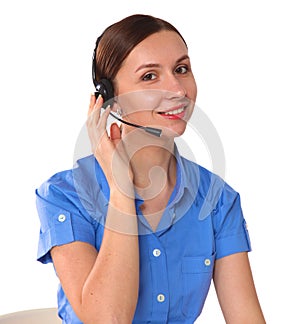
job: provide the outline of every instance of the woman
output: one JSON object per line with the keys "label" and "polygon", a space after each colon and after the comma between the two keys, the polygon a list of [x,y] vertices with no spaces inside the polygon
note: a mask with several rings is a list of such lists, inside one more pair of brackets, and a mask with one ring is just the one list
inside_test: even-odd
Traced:
{"label": "woman", "polygon": [[[147,15],[132,15],[110,26],[97,40],[93,65],[94,82],[99,93],[91,96],[87,126],[92,148],[93,155],[79,160],[75,169],[55,174],[37,190],[37,206],[41,221],[41,229],[38,259],[44,263],[52,262],[61,284],[58,294],[59,314],[65,323],[193,323],[200,314],[213,277],[220,305],[227,323],[265,323],[256,293],[247,256],[250,245],[238,195],[234,190],[212,173],[181,156],[175,146],[174,138],[183,134],[194,107],[197,91],[186,44],[179,32],[167,22]],[[107,119],[110,114],[117,114],[124,122],[121,127],[114,122],[107,133]],[[152,127],[154,133],[138,126]],[[104,111],[100,107],[109,105]]]}

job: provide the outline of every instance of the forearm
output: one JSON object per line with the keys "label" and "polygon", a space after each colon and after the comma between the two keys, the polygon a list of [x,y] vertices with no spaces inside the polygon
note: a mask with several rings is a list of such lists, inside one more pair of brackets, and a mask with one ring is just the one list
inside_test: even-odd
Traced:
{"label": "forearm", "polygon": [[131,323],[137,302],[139,282],[139,251],[137,231],[137,221],[134,200],[118,192],[111,195],[107,216],[106,225],[100,250],[95,263],[83,287],[82,294],[81,308],[84,314],[88,314],[85,323],[100,323],[106,322]]}

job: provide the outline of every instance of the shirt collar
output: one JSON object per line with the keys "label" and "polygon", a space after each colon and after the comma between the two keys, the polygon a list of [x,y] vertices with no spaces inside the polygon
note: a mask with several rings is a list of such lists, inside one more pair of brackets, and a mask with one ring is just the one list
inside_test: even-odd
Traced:
{"label": "shirt collar", "polygon": [[177,178],[176,183],[173,194],[173,198],[170,204],[176,204],[182,197],[186,193],[188,193],[190,197],[194,199],[198,191],[199,186],[200,182],[200,171],[199,166],[195,163],[186,159],[182,156],[181,156],[176,144],[174,148],[174,153],[177,163]]}
{"label": "shirt collar", "polygon": [[[158,229],[158,232],[160,228],[166,229],[172,225],[176,221],[180,219],[188,210],[191,205],[194,201],[198,191],[200,180],[200,170],[197,164],[181,156],[176,144],[174,146],[174,155],[176,159],[176,183]],[[104,206],[107,207],[110,193],[107,181],[101,167],[95,159],[95,168],[97,181],[101,188],[101,190],[104,200]],[[147,223],[139,211],[139,208],[143,202],[143,200],[140,196],[136,194],[136,209],[144,228]],[[145,232],[149,233],[149,229]]]}
{"label": "shirt collar", "polygon": [[[161,219],[155,234],[159,236],[168,230],[173,224],[184,216],[194,202],[198,191],[200,180],[200,170],[198,165],[188,160],[181,156],[176,145],[174,146],[174,155],[176,159],[176,184]],[[149,226],[148,222],[139,210],[139,208],[143,201],[140,196],[136,196],[136,203],[137,213],[139,217],[139,234],[149,234],[153,233]]]}

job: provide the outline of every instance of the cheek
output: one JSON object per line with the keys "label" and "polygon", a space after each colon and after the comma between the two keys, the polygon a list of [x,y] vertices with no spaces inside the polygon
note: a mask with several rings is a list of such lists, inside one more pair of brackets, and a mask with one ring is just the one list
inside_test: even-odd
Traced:
{"label": "cheek", "polygon": [[192,80],[187,86],[187,97],[194,102],[196,101],[197,95],[197,86],[195,80]]}
{"label": "cheek", "polygon": [[124,113],[126,115],[137,112],[153,111],[155,108],[159,107],[163,99],[163,92],[158,90],[142,90],[120,95],[118,98],[118,102]]}

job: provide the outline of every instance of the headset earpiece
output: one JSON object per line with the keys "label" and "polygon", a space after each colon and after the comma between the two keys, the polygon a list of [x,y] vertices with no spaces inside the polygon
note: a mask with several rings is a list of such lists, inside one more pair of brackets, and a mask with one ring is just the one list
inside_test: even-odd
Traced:
{"label": "headset earpiece", "polygon": [[103,108],[106,108],[111,102],[114,96],[114,91],[113,86],[110,80],[103,78],[105,79],[101,79],[101,80],[96,86],[96,90],[95,94],[96,98],[101,94],[101,95],[103,99]]}
{"label": "headset earpiece", "polygon": [[94,85],[96,90],[95,93],[94,93],[97,99],[100,93],[103,99],[103,108],[105,108],[110,104],[112,103],[112,98],[114,98],[114,91],[112,83],[109,79],[103,78],[98,82],[96,76],[96,54],[98,45],[102,37],[102,36],[103,35],[99,36],[96,42],[93,54],[92,69],[92,77]]}

